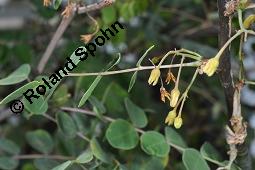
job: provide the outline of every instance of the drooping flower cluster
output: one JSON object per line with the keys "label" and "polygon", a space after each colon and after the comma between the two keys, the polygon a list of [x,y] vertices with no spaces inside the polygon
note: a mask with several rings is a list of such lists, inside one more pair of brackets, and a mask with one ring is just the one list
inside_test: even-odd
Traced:
{"label": "drooping flower cluster", "polygon": [[[208,60],[204,60],[202,61],[198,58],[200,64],[196,65],[197,69],[189,85],[186,90],[182,93],[180,92],[179,87],[179,81],[182,68],[185,57],[183,55],[182,58],[180,65],[179,63],[179,68],[177,77],[176,79],[170,69],[169,70],[167,74],[165,82],[168,85],[172,80],[174,83],[174,87],[169,93],[166,89],[163,84],[163,82],[161,76],[160,67],[163,61],[151,71],[150,78],[149,76],[148,82],[149,84],[154,86],[158,83],[159,79],[161,79],[161,83],[160,94],[161,100],[165,103],[167,98],[168,102],[169,100],[169,105],[172,109],[169,112],[164,122],[168,125],[172,125],[177,129],[181,127],[183,123],[182,112],[183,106],[185,101],[187,97],[187,94],[196,77],[198,72],[202,74],[204,73],[208,76],[210,77],[211,76],[216,72],[219,65],[219,55],[215,55],[217,56]],[[164,60],[165,58],[161,59]]]}

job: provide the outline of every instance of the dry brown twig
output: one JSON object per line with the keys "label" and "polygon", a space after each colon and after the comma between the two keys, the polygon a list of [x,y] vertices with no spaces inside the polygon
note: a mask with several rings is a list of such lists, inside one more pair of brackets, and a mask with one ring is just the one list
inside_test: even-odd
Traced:
{"label": "dry brown twig", "polygon": [[39,73],[43,73],[42,72],[49,59],[59,40],[76,14],[83,14],[88,12],[97,10],[108,6],[114,3],[116,1],[114,0],[102,0],[100,2],[85,6],[80,6],[77,4],[69,4],[64,12],[62,13],[64,16],[54,35],[46,49],[46,50],[43,55],[38,64],[37,69]]}
{"label": "dry brown twig", "polygon": [[227,142],[230,147],[230,149],[228,153],[230,158],[229,157],[229,162],[227,166],[219,168],[218,169],[218,170],[225,169],[230,169],[232,165],[238,154],[237,146],[243,144],[247,135],[247,123],[242,121],[244,120],[243,119],[241,111],[240,92],[243,85],[242,83],[241,83],[236,86],[234,94],[233,107],[233,111],[232,116],[230,120],[230,124],[231,126],[230,128],[227,124],[226,129],[226,140]]}

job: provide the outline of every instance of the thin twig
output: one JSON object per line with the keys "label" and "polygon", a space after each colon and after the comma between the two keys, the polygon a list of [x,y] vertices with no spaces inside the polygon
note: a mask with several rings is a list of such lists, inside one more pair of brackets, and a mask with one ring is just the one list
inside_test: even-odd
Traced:
{"label": "thin twig", "polygon": [[39,73],[43,73],[42,72],[48,61],[59,40],[62,36],[68,26],[71,22],[74,17],[74,15],[72,15],[67,18],[65,17],[62,18],[61,22],[56,31],[47,48],[39,62],[37,69]]}
{"label": "thin twig", "polygon": [[103,0],[100,2],[96,3],[86,6],[76,8],[75,7],[72,15],[66,18],[67,17],[63,17],[62,20],[49,44],[40,61],[38,65],[37,69],[39,73],[43,73],[42,72],[49,59],[59,40],[60,39],[67,28],[68,26],[71,22],[75,15],[75,13],[80,14],[86,13],[92,11],[100,9],[110,5],[115,2],[113,1],[115,0]]}
{"label": "thin twig", "polygon": [[[87,110],[75,108],[65,107],[61,107],[62,110],[72,112],[84,113],[84,114],[92,116],[97,117],[97,114],[94,112]],[[107,116],[102,116],[102,118],[109,122],[112,122],[116,120]],[[140,133],[144,133],[144,131],[140,129],[136,128],[136,131]]]}
{"label": "thin twig", "polygon": [[[90,142],[90,139],[85,136],[80,132],[77,132],[76,135],[85,140],[88,142]],[[44,117],[54,122],[55,123],[57,123],[57,121],[51,116],[47,114],[43,114]]]}
{"label": "thin twig", "polygon": [[106,7],[114,3],[116,1],[114,0],[104,0],[100,1],[100,2],[85,6],[81,7],[78,8],[77,11],[78,14],[81,14],[96,10]]}
{"label": "thin twig", "polygon": [[[118,74],[132,72],[144,70],[150,70],[155,68],[155,66],[142,66],[138,67],[127,69],[120,70],[114,71],[99,72],[91,73],[70,73],[67,75],[65,76],[91,76],[104,75],[102,76],[109,75]],[[195,61],[197,62],[185,63],[181,66],[186,67],[196,67],[200,65],[200,63],[199,61]],[[171,68],[180,67],[180,64],[172,64],[168,65],[161,65],[160,68],[162,69],[167,68]]]}
{"label": "thin twig", "polygon": [[244,83],[250,85],[255,85],[255,82],[253,81],[246,81],[246,79]]}

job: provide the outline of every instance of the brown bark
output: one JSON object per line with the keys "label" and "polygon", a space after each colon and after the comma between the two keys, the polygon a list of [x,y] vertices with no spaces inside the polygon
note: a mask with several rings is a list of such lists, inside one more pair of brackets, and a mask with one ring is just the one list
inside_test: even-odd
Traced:
{"label": "brown bark", "polygon": [[[223,87],[226,99],[226,101],[229,119],[232,115],[233,109],[233,104],[234,88],[232,75],[231,71],[230,52],[229,48],[226,48],[220,59],[219,71],[218,75],[220,79],[222,87]],[[226,0],[218,0],[219,23],[219,32],[218,36],[219,40],[219,48],[221,48],[226,42],[229,38],[228,36],[229,32],[229,23],[228,25],[229,20],[228,17],[224,17],[225,6]],[[244,144],[237,146],[237,150],[238,150],[236,161],[235,163],[243,170],[252,170],[251,159],[248,150],[248,146],[245,141]]]}
{"label": "brown bark", "polygon": [[[222,55],[220,59],[219,70],[219,75],[218,73],[222,86],[223,86],[226,99],[226,101],[228,112],[229,118],[232,114],[233,108],[232,109],[233,103],[233,98],[234,92],[233,81],[231,71],[230,52],[229,48],[227,48]],[[226,0],[218,0],[219,20],[219,32],[218,36],[219,40],[219,48],[221,48],[226,42],[229,38],[228,36],[229,32],[229,27],[228,23],[229,21],[228,17],[226,17],[224,16],[225,6]]]}

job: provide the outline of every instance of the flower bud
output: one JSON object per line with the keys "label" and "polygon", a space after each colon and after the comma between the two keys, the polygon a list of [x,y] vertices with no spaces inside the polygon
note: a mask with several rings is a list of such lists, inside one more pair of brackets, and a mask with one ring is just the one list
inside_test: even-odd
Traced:
{"label": "flower bud", "polygon": [[210,59],[206,62],[205,66],[202,67],[202,71],[208,75],[208,76],[212,76],[216,71],[218,67],[219,63],[219,58],[217,57],[215,57]]}
{"label": "flower bud", "polygon": [[171,107],[175,107],[178,101],[180,94],[180,92],[178,88],[174,88],[171,92],[171,98],[170,105]]}
{"label": "flower bud", "polygon": [[148,80],[148,82],[151,86],[151,83],[154,87],[156,85],[160,76],[160,70],[157,66],[156,68],[154,68],[151,72],[150,76]]}
{"label": "flower bud", "polygon": [[177,114],[176,115],[176,110],[175,109],[171,111],[170,111],[167,116],[165,120],[165,122],[166,124],[171,125],[173,124]]}
{"label": "flower bud", "polygon": [[174,121],[174,126],[177,130],[178,129],[182,126],[183,121],[181,117],[180,118],[179,116],[175,118]]}

